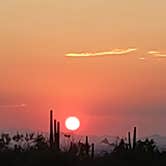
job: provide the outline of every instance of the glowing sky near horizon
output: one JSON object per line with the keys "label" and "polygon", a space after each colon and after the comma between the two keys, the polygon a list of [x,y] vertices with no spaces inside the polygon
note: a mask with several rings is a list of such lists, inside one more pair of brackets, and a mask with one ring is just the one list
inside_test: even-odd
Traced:
{"label": "glowing sky near horizon", "polygon": [[[1,23],[0,30],[0,130],[37,130],[48,131],[49,108],[54,109],[54,114],[62,123],[62,130],[65,131],[65,127],[64,123],[67,116],[73,115],[79,117],[81,122],[81,126],[77,132],[88,134],[100,134],[125,135],[134,125],[138,126],[140,135],[161,134],[166,136],[166,131],[163,125],[165,123],[166,109],[166,79],[165,75],[166,69],[166,30],[166,11],[166,1],[162,0],[155,1],[147,0],[127,0],[123,1],[119,0],[72,0],[68,1],[64,0],[6,0],[0,2],[0,19]],[[102,131],[97,130],[102,127]]]}

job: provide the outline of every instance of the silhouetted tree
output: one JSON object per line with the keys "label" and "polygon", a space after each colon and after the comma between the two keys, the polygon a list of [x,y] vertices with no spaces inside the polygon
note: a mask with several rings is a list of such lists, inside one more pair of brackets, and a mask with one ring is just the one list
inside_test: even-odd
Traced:
{"label": "silhouetted tree", "polygon": [[49,148],[48,142],[46,138],[41,134],[38,134],[34,139],[34,144],[35,142],[34,148],[37,150],[45,150]]}
{"label": "silhouetted tree", "polygon": [[119,143],[120,144],[116,144],[115,149],[114,147],[113,153],[120,153],[124,152],[128,150],[128,144],[124,142],[126,141],[122,138]]}
{"label": "silhouetted tree", "polygon": [[147,139],[144,141],[140,141],[142,140],[137,141],[136,150],[140,152],[152,152],[150,153],[158,151],[157,146],[156,146],[154,141],[152,138],[151,140]]}
{"label": "silhouetted tree", "polygon": [[7,133],[2,133],[0,139],[0,151],[3,151],[8,149],[9,144],[11,140],[11,138],[9,134]]}

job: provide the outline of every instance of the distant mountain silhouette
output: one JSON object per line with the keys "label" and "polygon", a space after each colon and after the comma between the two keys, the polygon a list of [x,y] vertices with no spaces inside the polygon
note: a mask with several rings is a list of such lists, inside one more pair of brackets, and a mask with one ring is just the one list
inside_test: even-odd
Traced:
{"label": "distant mountain silhouette", "polygon": [[[91,135],[89,136],[89,140],[92,144],[92,141],[95,145],[95,153],[100,154],[102,152],[111,152],[111,151],[113,148],[113,146],[116,142],[118,137],[117,136],[107,135],[98,136],[96,135]],[[153,139],[154,141],[158,147],[160,151],[166,151],[166,136],[163,136],[156,134],[153,135],[144,137],[142,137],[139,139],[145,140],[146,138]],[[70,141],[70,139],[79,140],[84,141],[85,137],[84,135],[74,135],[71,137],[66,137],[66,133],[61,132],[61,144],[65,146],[69,146],[67,145]],[[49,137],[49,134],[45,132],[43,132],[41,133],[47,137]],[[10,131],[11,135],[13,135],[17,132],[11,132]],[[27,133],[25,132],[20,132],[23,133]],[[12,147],[12,144],[9,145]]]}
{"label": "distant mountain silhouette", "polygon": [[[94,142],[95,144],[96,149],[98,153],[99,153],[99,152],[104,150],[105,151],[110,152],[110,147],[114,145],[116,142],[118,138],[117,136],[105,135],[101,136],[89,136],[90,140]],[[155,134],[150,136],[144,137],[139,138],[142,140],[145,140],[146,138],[153,139],[156,144],[158,147],[160,151],[166,151],[166,136],[162,136],[157,134]]]}

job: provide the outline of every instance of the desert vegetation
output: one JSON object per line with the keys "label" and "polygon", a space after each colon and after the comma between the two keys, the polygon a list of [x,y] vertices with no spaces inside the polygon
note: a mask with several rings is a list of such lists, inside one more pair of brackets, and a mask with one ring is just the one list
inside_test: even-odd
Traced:
{"label": "desert vegetation", "polygon": [[[60,122],[53,120],[53,113],[51,110],[50,115],[50,129],[49,136],[43,135],[45,134],[25,133],[24,134],[17,132],[16,134],[2,133],[0,136],[0,164],[6,166],[40,166],[45,165],[49,166],[56,165],[64,165],[68,166],[83,165],[99,166],[104,165],[120,166],[125,165],[150,165],[155,166],[162,165],[166,165],[166,152],[162,151],[162,152],[159,151],[153,139],[149,139],[141,140],[137,139],[137,129],[135,126],[133,133],[128,132],[127,139],[122,138],[117,141],[112,143],[113,149],[110,153],[106,153],[101,155],[95,155],[95,145],[89,143],[89,139],[87,135],[84,142],[79,140],[77,141],[70,141],[70,145],[68,149],[63,150],[60,146]],[[65,133],[64,137],[70,138],[70,135],[66,134]]]}

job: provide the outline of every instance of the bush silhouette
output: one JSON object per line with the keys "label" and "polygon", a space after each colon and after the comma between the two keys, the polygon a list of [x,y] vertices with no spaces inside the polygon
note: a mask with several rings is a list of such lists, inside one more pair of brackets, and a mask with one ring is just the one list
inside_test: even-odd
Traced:
{"label": "bush silhouette", "polygon": [[[135,149],[129,148],[128,143],[125,139],[119,139],[115,145],[114,150],[106,155],[102,156],[97,156],[93,159],[89,157],[86,157],[87,151],[86,153],[86,148],[85,144],[80,142],[76,143],[76,142],[72,143],[71,147],[70,147],[69,151],[65,152],[61,151],[57,151],[50,148],[49,143],[49,139],[45,137],[41,134],[29,133],[24,134],[16,133],[13,137],[6,133],[2,133],[0,137],[0,165],[5,166],[41,166],[45,165],[50,166],[54,165],[75,166],[100,166],[104,165],[121,166],[138,166],[150,165],[155,166],[162,165],[166,165],[166,152],[159,152],[159,151],[154,141],[149,139],[141,140],[136,141]],[[10,145],[13,144],[13,146]]]}

